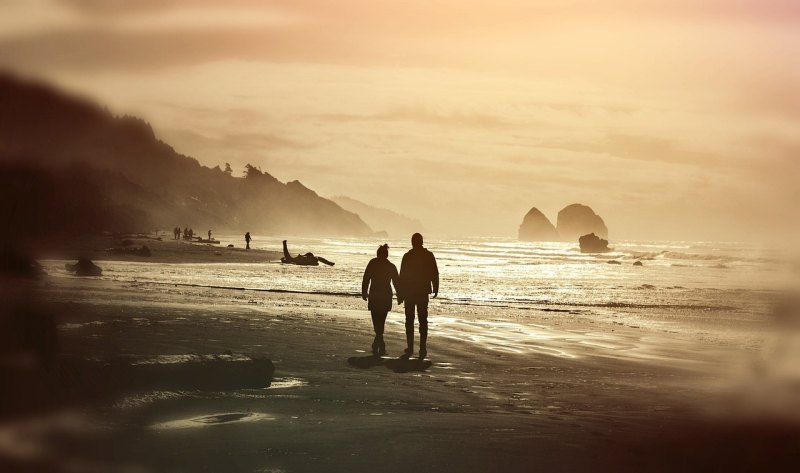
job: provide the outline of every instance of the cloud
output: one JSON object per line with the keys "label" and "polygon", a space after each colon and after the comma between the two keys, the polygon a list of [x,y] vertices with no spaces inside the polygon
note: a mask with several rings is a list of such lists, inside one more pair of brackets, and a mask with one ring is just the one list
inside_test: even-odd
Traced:
{"label": "cloud", "polygon": [[396,107],[385,112],[358,114],[342,113],[322,114],[315,117],[326,121],[345,122],[410,122],[429,125],[487,129],[498,129],[522,126],[492,114],[475,112],[436,112],[423,107],[408,107]]}

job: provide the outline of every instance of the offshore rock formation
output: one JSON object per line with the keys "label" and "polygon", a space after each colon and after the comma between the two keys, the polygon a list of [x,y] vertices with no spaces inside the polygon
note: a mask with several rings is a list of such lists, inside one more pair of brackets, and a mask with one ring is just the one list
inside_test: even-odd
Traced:
{"label": "offshore rock formation", "polygon": [[596,214],[590,207],[580,204],[573,204],[564,208],[558,213],[557,222],[557,230],[562,240],[572,241],[584,235],[592,233],[602,238],[608,238],[608,230],[602,218]]}
{"label": "offshore rock formation", "polygon": [[[605,253],[612,250],[608,247],[608,241],[597,236],[593,233],[581,236],[579,240],[580,249],[582,253]],[[617,264],[619,263],[609,262],[609,264]]]}
{"label": "offshore rock formation", "polygon": [[524,241],[560,241],[559,234],[556,229],[543,213],[534,207],[526,214],[519,228],[518,233],[519,240]]}

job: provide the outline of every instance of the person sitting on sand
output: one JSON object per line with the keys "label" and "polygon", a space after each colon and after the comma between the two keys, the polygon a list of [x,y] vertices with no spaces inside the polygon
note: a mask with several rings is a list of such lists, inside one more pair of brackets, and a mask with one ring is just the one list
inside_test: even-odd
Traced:
{"label": "person sitting on sand", "polygon": [[250,250],[250,245],[251,237],[249,232],[246,232],[245,237],[246,245],[246,249]]}
{"label": "person sitting on sand", "polygon": [[318,266],[320,262],[330,266],[334,266],[334,263],[321,257],[316,256],[310,252],[303,255],[299,254],[295,257],[292,257],[288,251],[287,240],[283,240],[283,249],[284,257],[281,258],[281,263],[310,266]]}
{"label": "person sitting on sand", "polygon": [[372,355],[386,355],[386,346],[383,336],[386,317],[391,309],[393,296],[391,284],[398,293],[398,272],[396,266],[388,260],[388,243],[379,247],[377,251],[377,257],[370,260],[364,272],[362,283],[362,299],[368,302],[368,308],[371,313],[375,336],[372,346]]}
{"label": "person sitting on sand", "polygon": [[437,264],[433,253],[423,247],[423,238],[421,234],[416,233],[411,237],[412,247],[403,257],[399,276],[400,284],[400,290],[398,296],[398,303],[405,301],[405,325],[407,342],[406,357],[410,357],[413,352],[415,307],[419,320],[420,343],[419,358],[424,359],[427,354],[427,348],[428,322],[427,324],[429,295],[433,293],[433,298],[437,298],[439,287],[439,274]]}

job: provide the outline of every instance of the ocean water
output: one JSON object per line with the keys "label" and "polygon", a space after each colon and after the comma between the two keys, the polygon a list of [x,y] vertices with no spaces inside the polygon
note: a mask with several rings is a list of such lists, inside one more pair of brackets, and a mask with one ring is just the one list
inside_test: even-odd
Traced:
{"label": "ocean water", "polygon": [[[614,252],[600,255],[581,254],[575,243],[531,243],[499,238],[475,239],[426,241],[426,245],[436,256],[441,276],[440,303],[515,309],[543,308],[558,309],[630,310],[645,313],[649,309],[687,314],[749,318],[763,318],[771,309],[770,305],[797,275],[778,252],[746,244],[706,242],[664,242],[626,241],[614,242]],[[120,281],[242,288],[258,290],[358,295],[364,268],[383,240],[298,238],[288,241],[291,254],[310,252],[335,262],[335,266],[305,267],[281,264],[275,261],[252,264],[211,263],[207,264],[180,264],[103,262],[104,278]],[[389,240],[391,261],[400,269],[401,255],[411,247],[407,240]],[[281,240],[255,237],[252,248],[281,251]],[[67,277],[59,260],[44,263],[52,275]],[[231,243],[242,247],[241,235],[214,235],[225,245]],[[644,266],[633,266],[634,261],[641,261]]]}

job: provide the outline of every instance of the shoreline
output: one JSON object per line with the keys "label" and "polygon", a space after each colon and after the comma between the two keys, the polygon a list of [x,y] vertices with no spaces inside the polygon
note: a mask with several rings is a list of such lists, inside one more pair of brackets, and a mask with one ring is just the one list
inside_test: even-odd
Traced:
{"label": "shoreline", "polygon": [[[40,415],[44,423],[73,412],[86,427],[67,432],[67,443],[44,433],[30,441],[59,458],[94,464],[106,472],[134,468],[144,471],[325,471],[492,470],[501,454],[505,471],[671,471],[689,462],[705,469],[720,457],[740,460],[726,471],[754,469],[747,456],[754,432],[773,441],[770,445],[758,444],[762,457],[785,452],[787,439],[800,433],[800,423],[780,422],[735,409],[752,401],[737,390],[730,374],[752,360],[734,342],[687,331],[677,333],[627,322],[622,311],[608,309],[572,312],[546,307],[528,309],[473,305],[432,300],[428,361],[400,360],[404,339],[402,307],[395,306],[387,319],[386,334],[389,355],[379,359],[368,354],[373,332],[368,310],[361,298],[313,292],[256,289],[47,275],[33,284],[37,302],[55,318],[62,358],[86,360],[129,358],[156,360],[148,367],[143,385],[159,385],[159,389],[127,390],[102,399],[81,398],[81,384],[67,386],[76,404],[56,405]],[[208,385],[174,387],[170,369],[181,374],[183,360],[242,356],[266,360],[274,367],[273,387],[245,388],[252,379],[227,379],[219,366],[199,366],[200,374],[182,380],[201,379]],[[658,317],[657,309],[635,309],[636,314]],[[9,450],[0,441],[0,467]],[[186,247],[165,242],[179,254]]]}

